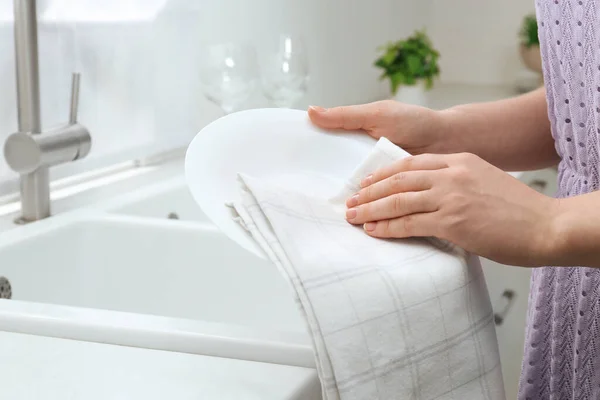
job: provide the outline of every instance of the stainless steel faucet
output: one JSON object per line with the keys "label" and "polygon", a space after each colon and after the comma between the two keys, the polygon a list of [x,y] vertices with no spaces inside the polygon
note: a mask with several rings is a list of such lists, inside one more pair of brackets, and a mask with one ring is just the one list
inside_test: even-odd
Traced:
{"label": "stainless steel faucet", "polygon": [[41,125],[37,23],[36,0],[14,0],[14,28],[18,116],[18,132],[9,136],[5,143],[4,154],[8,165],[20,175],[21,216],[16,222],[31,222],[51,216],[50,204],[49,167],[83,158],[89,153],[91,146],[91,137],[89,131],[77,122],[80,75],[74,72],[72,80],[70,115],[68,124],[42,132]]}

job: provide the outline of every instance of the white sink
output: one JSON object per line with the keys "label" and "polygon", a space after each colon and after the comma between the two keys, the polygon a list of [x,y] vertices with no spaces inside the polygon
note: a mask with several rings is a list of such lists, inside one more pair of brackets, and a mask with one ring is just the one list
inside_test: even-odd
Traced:
{"label": "white sink", "polygon": [[210,226],[182,221],[121,216],[89,211],[55,217],[4,233],[0,246],[0,275],[11,281],[13,300],[0,300],[0,326],[2,330],[100,342],[303,366],[315,366],[303,321],[298,313],[288,285],[273,265],[246,252]]}
{"label": "white sink", "polygon": [[208,219],[194,200],[185,183],[184,177],[177,177],[170,180],[160,182],[132,193],[121,196],[108,203],[102,204],[100,208],[113,213],[135,216],[157,218],[165,219],[166,218],[199,223],[210,223]]}

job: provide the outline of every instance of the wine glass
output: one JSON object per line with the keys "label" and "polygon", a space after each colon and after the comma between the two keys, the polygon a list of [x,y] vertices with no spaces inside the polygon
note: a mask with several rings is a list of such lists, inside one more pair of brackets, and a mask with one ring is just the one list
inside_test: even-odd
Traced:
{"label": "wine glass", "polygon": [[263,93],[271,103],[278,107],[290,108],[306,93],[309,76],[308,60],[305,46],[301,37],[286,35],[281,35],[279,39],[277,47],[268,51],[261,64],[262,76],[262,85]]}
{"label": "wine glass", "polygon": [[241,109],[255,91],[259,76],[255,51],[252,46],[243,44],[225,43],[208,46],[200,63],[200,79],[205,96],[211,101],[220,106],[224,112],[228,114]]}

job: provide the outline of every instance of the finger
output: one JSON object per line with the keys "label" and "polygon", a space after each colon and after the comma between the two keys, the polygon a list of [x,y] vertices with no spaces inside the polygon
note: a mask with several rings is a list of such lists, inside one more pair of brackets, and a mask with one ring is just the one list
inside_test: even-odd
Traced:
{"label": "finger", "polygon": [[372,127],[372,121],[376,118],[377,112],[377,108],[376,103],[368,103],[370,104],[337,107],[329,109],[313,106],[309,107],[308,112],[310,118],[313,123],[321,128],[330,129],[336,129],[355,130],[368,129]]}
{"label": "finger", "polygon": [[361,187],[365,187],[388,178],[396,174],[409,171],[428,170],[434,170],[448,168],[447,155],[431,154],[420,154],[422,155],[409,156],[377,170],[362,180]]}
{"label": "finger", "polygon": [[397,193],[420,191],[430,189],[433,185],[433,178],[431,171],[409,171],[395,174],[390,177],[375,183],[362,189],[346,201],[347,207],[353,207],[387,197]]}
{"label": "finger", "polygon": [[352,208],[347,210],[346,215],[348,222],[355,224],[363,224],[367,222],[385,220],[401,217],[409,214],[436,211],[436,203],[430,191],[422,191],[418,192],[409,192],[397,194]]}
{"label": "finger", "polygon": [[367,234],[373,237],[382,238],[397,238],[420,237],[437,237],[439,218],[434,212],[429,213],[420,213],[407,215],[399,218],[373,222],[364,223],[364,229]]}

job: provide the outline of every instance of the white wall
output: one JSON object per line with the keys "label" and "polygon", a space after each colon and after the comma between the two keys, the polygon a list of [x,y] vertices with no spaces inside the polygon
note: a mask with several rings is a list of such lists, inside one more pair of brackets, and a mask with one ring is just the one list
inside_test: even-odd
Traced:
{"label": "white wall", "polygon": [[479,84],[513,84],[517,73],[522,67],[518,52],[518,33],[523,17],[534,10],[534,0],[429,0],[430,4],[428,20],[429,33],[442,56],[440,60],[442,73],[441,80],[445,82],[453,82]]}
{"label": "white wall", "polygon": [[[93,137],[93,150],[86,160],[51,170],[55,177],[160,149],[184,145],[206,124],[221,114],[218,108],[205,100],[200,91],[198,79],[198,64],[204,44],[231,40],[255,42],[260,53],[262,44],[283,32],[305,35],[311,63],[310,91],[299,107],[313,103],[325,105],[360,103],[384,97],[388,94],[387,84],[377,82],[378,73],[372,66],[378,45],[406,35],[425,24],[426,3],[414,0],[302,0],[42,0],[38,1],[43,127],[66,120],[68,113],[70,73],[78,69],[82,74],[80,121],[89,127]],[[0,0],[0,93],[0,141],[16,129],[16,120],[12,23],[12,1]],[[0,193],[16,189],[15,176],[0,159]]]}
{"label": "white wall", "polygon": [[[203,45],[226,41],[243,41],[255,43],[260,55],[268,41],[283,32],[303,35],[306,39],[311,65],[311,79],[308,94],[298,106],[302,108],[310,104],[333,105],[358,103],[384,98],[389,94],[387,83],[377,82],[378,71],[372,67],[378,45],[402,37],[425,25],[441,53],[442,81],[449,82],[491,84],[511,84],[521,66],[517,50],[517,33],[523,16],[533,10],[533,0],[302,0],[38,0],[43,126],[47,127],[66,120],[68,112],[70,73],[76,69],[82,72],[80,120],[90,128],[94,140],[92,152],[86,160],[52,169],[54,177],[185,144],[206,124],[220,115],[220,110],[205,99],[200,90],[198,67]],[[0,0],[0,100],[0,141],[16,129],[16,119],[12,22],[12,0]],[[0,157],[0,193],[16,190],[15,176]],[[256,106],[266,105],[264,99],[257,98]]]}

